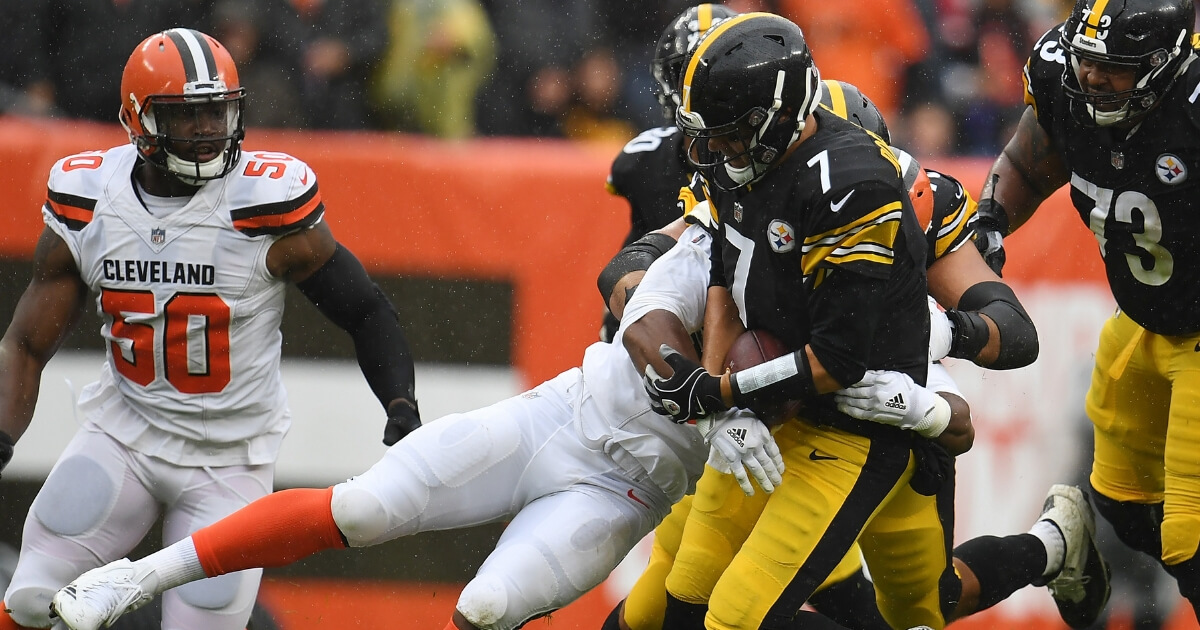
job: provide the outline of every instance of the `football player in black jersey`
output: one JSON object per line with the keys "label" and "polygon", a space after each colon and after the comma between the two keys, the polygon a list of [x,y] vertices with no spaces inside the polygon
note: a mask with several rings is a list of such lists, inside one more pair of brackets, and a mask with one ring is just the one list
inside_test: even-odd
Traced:
{"label": "football player in black jersey", "polygon": [[[679,124],[691,138],[688,156],[708,185],[702,190],[718,216],[720,230],[713,247],[713,276],[706,327],[706,352],[717,330],[719,343],[735,336],[720,329],[765,329],[798,351],[731,375],[715,376],[668,346],[652,353],[632,339],[634,359],[651,365],[646,386],[664,414],[683,422],[733,405],[754,409],[791,398],[807,401],[809,421],[781,424],[776,439],[790,459],[782,499],[755,505],[762,512],[752,532],[709,592],[706,621],[728,628],[786,625],[845,555],[860,533],[887,522],[895,509],[913,510],[926,503],[936,519],[932,498],[911,491],[913,433],[882,424],[863,423],[836,411],[829,393],[860,381],[868,368],[903,372],[918,383],[925,383],[929,326],[924,268],[925,244],[893,154],[883,141],[829,112],[815,111],[821,90],[819,77],[799,27],[778,16],[754,12],[725,20],[709,31],[690,54],[681,79]],[[935,617],[937,587],[946,565],[929,561],[913,590],[921,594],[895,603],[884,615],[894,626],[909,627]],[[668,582],[673,578],[711,580],[710,565],[721,554],[685,554],[682,547]],[[669,599],[664,628],[700,627],[705,622],[705,605]],[[698,486],[692,516],[725,500]],[[869,564],[875,550],[863,547]]]}
{"label": "football player in black jersey", "polygon": [[[970,305],[965,295],[992,296],[976,306],[983,311],[946,312],[958,322],[964,317],[978,318],[1002,334],[991,333],[986,351],[956,354],[993,367],[1020,367],[1033,361],[1038,351],[1033,325],[1016,300],[1007,287],[988,287],[1000,282],[973,247],[964,247],[973,232],[975,201],[952,176],[925,170],[908,154],[893,148],[904,171],[904,182],[928,241],[929,291],[947,303],[961,308]],[[1045,515],[1030,533],[1002,537],[982,536],[953,549],[954,575],[938,589],[946,622],[989,608],[1026,585],[1041,584],[1061,568],[1063,555],[1095,544],[1079,526],[1068,540],[1047,520],[1090,519],[1086,504],[1076,488],[1057,486],[1052,490],[1054,514]],[[606,621],[603,630],[653,630],[661,629],[665,595],[663,585],[681,543],[681,534],[691,506],[691,497],[678,504],[657,529],[649,564],[627,598]],[[816,609],[849,629],[864,630],[887,627],[875,605],[873,589],[858,572],[857,548],[834,571],[821,590],[809,599]],[[950,559],[954,488],[949,479],[938,492],[941,532],[923,529],[919,517],[907,525],[922,534],[891,536],[888,558],[900,558],[899,563],[876,563],[872,573],[889,572],[898,576],[907,571],[907,560],[917,554],[937,554],[938,561]],[[889,141],[886,124],[873,104],[852,85],[826,79],[820,105]],[[955,405],[952,422],[936,439],[953,455],[970,448],[972,433],[967,403],[953,393],[938,391]],[[727,510],[723,520],[709,519],[706,523],[718,540],[732,541],[753,526],[756,515]],[[935,356],[945,356],[949,349],[964,350],[962,325],[947,329],[942,347]],[[940,314],[944,326],[950,326],[950,317]],[[995,346],[1004,339],[1003,352]]]}
{"label": "football player in black jersey", "polygon": [[[1022,226],[1051,193],[1069,183],[1071,202],[1097,239],[1110,287],[1120,309],[1103,326],[1085,410],[1094,424],[1095,446],[1090,481],[1097,510],[1108,520],[1125,543],[1160,560],[1195,609],[1200,602],[1200,457],[1200,299],[1200,77],[1193,35],[1195,15],[1192,0],[1077,0],[1068,19],[1045,34],[1035,46],[1024,71],[1026,110],[1011,140],[993,165],[981,196],[977,245],[998,272],[1004,263],[1003,237]],[[1088,601],[1095,595],[1087,585],[1063,584],[1060,597]]]}
{"label": "football player in black jersey", "polygon": [[[692,171],[684,155],[684,135],[675,125],[674,111],[680,99],[676,87],[687,51],[715,24],[738,13],[723,5],[706,3],[688,8],[672,19],[660,36],[651,65],[651,72],[658,86],[656,97],[662,106],[667,125],[645,130],[626,144],[613,162],[606,184],[608,192],[625,198],[630,206],[631,228],[623,244],[622,259],[611,269],[620,272],[635,269],[645,270],[651,260],[673,246],[673,239],[654,232],[683,216],[686,209],[679,206],[680,192],[690,181]],[[617,328],[618,320],[609,309],[605,314],[600,335],[602,341],[610,341]],[[622,305],[628,297],[622,292],[617,296]],[[606,292],[602,276],[601,291]],[[610,271],[609,282],[615,281]]]}

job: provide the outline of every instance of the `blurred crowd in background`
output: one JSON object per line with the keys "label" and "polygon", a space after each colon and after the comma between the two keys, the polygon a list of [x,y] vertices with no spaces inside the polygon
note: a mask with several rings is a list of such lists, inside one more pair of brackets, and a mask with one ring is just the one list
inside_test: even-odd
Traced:
{"label": "blurred crowd in background", "polygon": [[[248,93],[246,126],[309,129],[370,129],[426,134],[449,139],[497,135],[623,141],[666,120],[654,97],[649,65],[657,38],[670,19],[696,1],[664,0],[27,0],[0,3],[0,30],[9,36],[0,50],[0,113],[116,121],[120,76],[130,50],[148,34],[174,26],[189,26],[211,34],[231,50]],[[736,0],[725,3],[739,11],[765,10],[781,14],[802,26],[823,76],[856,84],[884,110],[896,142],[918,156],[996,154],[1022,110],[1021,69],[1035,39],[1069,13],[1071,0],[856,0],[852,2],[815,2],[811,0]]]}

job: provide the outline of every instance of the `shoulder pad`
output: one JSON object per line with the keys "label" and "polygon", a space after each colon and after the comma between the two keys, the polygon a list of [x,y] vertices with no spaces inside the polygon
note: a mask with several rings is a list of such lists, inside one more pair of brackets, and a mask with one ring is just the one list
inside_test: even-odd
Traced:
{"label": "shoulder pad", "polygon": [[1060,33],[1063,25],[1059,24],[1045,33],[1035,45],[1023,71],[1023,81],[1025,89],[1024,102],[1034,107],[1036,113],[1038,113],[1040,101],[1062,93],[1060,88],[1063,74],[1067,67],[1067,56],[1060,44]]}
{"label": "shoulder pad", "polygon": [[48,178],[46,200],[44,207],[53,217],[72,231],[80,230],[90,223],[100,193],[118,165],[128,156],[124,146],[116,149],[83,152],[62,158],[53,165]]}
{"label": "shoulder pad", "polygon": [[288,154],[276,152],[255,151],[243,153],[238,165],[230,174],[226,194],[234,227],[248,236],[279,235],[296,231],[314,225],[323,218],[324,208],[315,173],[306,163]]}

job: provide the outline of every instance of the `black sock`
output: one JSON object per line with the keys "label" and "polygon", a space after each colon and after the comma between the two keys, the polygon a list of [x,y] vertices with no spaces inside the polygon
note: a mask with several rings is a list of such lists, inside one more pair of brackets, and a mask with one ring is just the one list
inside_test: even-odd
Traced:
{"label": "black sock", "polygon": [[705,617],[707,610],[707,604],[693,604],[677,599],[668,592],[663,626],[663,630],[703,630]]}
{"label": "black sock", "polygon": [[968,541],[954,549],[953,555],[967,565],[976,576],[980,585],[979,606],[975,612],[982,611],[1004,600],[1017,590],[1028,585],[1043,585],[1047,582],[1042,576],[1047,564],[1047,556],[1042,542],[1033,534],[1020,534],[1005,537],[983,536]]}
{"label": "black sock", "polygon": [[859,572],[847,579],[833,584],[826,588],[813,594],[809,599],[809,603],[819,612],[841,625],[854,630],[890,630],[890,626],[883,619],[876,603],[874,587],[861,571]]}
{"label": "black sock", "polygon": [[600,630],[620,630],[619,621],[620,614],[625,600],[621,600],[613,609],[605,620]]}

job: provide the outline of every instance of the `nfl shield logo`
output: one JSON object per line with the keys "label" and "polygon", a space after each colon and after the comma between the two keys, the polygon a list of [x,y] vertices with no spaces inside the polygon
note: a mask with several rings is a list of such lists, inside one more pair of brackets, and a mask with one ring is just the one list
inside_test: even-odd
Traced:
{"label": "nfl shield logo", "polygon": [[151,242],[154,244],[162,244],[165,240],[165,230],[161,228],[153,228],[151,231]]}
{"label": "nfl shield logo", "polygon": [[734,220],[739,222],[742,221],[744,208],[740,202],[735,202],[734,207]]}

